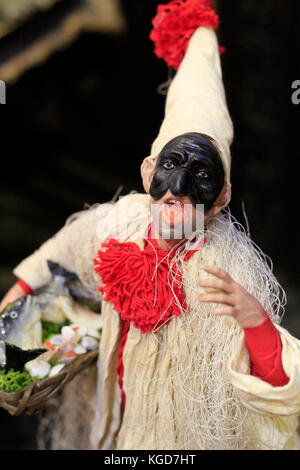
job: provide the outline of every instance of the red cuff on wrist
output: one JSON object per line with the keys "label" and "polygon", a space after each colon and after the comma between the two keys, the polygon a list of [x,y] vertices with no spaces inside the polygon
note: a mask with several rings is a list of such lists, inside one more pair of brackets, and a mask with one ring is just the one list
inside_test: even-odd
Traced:
{"label": "red cuff on wrist", "polygon": [[244,328],[245,340],[247,345],[255,346],[254,352],[256,357],[260,356],[264,357],[272,352],[276,349],[278,332],[270,319],[268,314],[265,312],[266,316],[265,320],[260,324],[258,326],[250,328]]}
{"label": "red cuff on wrist", "polygon": [[245,340],[251,360],[251,374],[269,383],[274,386],[281,386],[285,385],[290,381],[283,368],[281,354],[282,356],[282,345],[279,333],[266,312],[266,319],[258,326],[244,329]]}
{"label": "red cuff on wrist", "polygon": [[26,294],[32,295],[31,294],[33,293],[33,289],[26,283],[23,280],[19,279],[17,283],[23,290],[25,293]]}

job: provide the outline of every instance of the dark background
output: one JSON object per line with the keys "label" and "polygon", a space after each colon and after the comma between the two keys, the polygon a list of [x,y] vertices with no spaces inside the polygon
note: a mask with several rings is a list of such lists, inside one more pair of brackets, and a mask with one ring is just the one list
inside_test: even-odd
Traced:
{"label": "dark background", "polygon": [[[111,199],[120,185],[124,185],[122,195],[131,190],[142,191],[139,168],[143,158],[149,154],[151,145],[158,132],[164,109],[164,97],[157,94],[157,86],[167,80],[168,72],[164,62],[154,56],[152,43],[148,38],[156,8],[157,0],[123,0],[122,4],[128,24],[126,33],[119,37],[107,34],[83,33],[72,45],[54,54],[43,64],[28,71],[15,83],[7,86],[7,106],[2,108],[1,141],[0,229],[1,257],[0,282],[1,296],[16,281],[11,272],[14,267],[60,228],[70,214],[83,208],[85,203],[104,202]],[[299,140],[300,106],[292,105],[292,82],[300,78],[300,42],[298,33],[300,24],[300,2],[291,0],[219,0],[218,9],[222,23],[218,32],[220,43],[227,49],[222,58],[223,72],[229,107],[235,127],[232,170],[233,197],[230,205],[233,215],[243,224],[242,202],[246,210],[252,238],[273,261],[275,274],[287,293],[288,303],[282,324],[300,339],[298,272],[300,251],[298,242],[299,180],[298,162],[300,155]],[[35,449],[36,417],[12,417],[0,409],[0,449]],[[32,31],[43,26],[44,19],[41,14],[31,25]]]}

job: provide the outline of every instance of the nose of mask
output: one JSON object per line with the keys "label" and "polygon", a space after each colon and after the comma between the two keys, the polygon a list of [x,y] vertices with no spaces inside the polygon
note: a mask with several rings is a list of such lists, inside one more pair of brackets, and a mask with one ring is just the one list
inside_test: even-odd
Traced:
{"label": "nose of mask", "polygon": [[182,196],[187,195],[187,189],[189,177],[188,170],[185,168],[181,168],[181,169],[176,171],[176,173],[172,175],[171,181],[169,181],[169,187],[174,196]]}

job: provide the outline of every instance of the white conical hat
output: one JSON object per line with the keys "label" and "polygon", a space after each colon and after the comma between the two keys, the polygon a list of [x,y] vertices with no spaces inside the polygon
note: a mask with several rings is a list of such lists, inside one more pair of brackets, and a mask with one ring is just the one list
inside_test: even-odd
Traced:
{"label": "white conical hat", "polygon": [[230,148],[233,138],[233,126],[227,106],[222,76],[219,48],[216,35],[213,29],[200,26],[193,34],[190,39],[183,59],[169,88],[166,101],[165,116],[156,139],[153,143],[150,157],[157,158],[162,149],[171,139],[188,132],[198,132],[208,137],[218,150],[224,166],[225,182],[230,184],[230,175],[231,159]]}

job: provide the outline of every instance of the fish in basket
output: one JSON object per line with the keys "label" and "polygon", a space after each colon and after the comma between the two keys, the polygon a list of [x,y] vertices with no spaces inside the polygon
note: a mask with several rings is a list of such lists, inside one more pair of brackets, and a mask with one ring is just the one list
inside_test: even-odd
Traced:
{"label": "fish in basket", "polygon": [[74,293],[81,292],[76,275],[67,271],[57,264],[48,259],[47,264],[52,276],[51,282],[47,285],[35,290],[32,295],[27,295],[7,305],[5,309],[0,313],[0,407],[4,408],[12,415],[18,415],[23,413],[31,415],[39,411],[55,393],[78,374],[97,360],[102,328],[102,321],[101,314],[90,310],[88,300],[84,306],[80,305]]}

